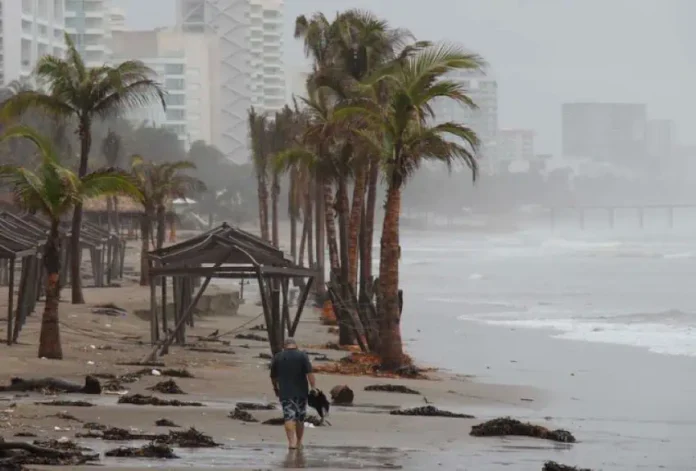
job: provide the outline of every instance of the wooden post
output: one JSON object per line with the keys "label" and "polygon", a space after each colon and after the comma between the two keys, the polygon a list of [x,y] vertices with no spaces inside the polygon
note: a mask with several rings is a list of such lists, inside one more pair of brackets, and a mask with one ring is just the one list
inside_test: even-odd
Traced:
{"label": "wooden post", "polygon": [[283,346],[284,329],[283,322],[281,315],[280,294],[280,290],[276,287],[271,288],[271,305],[272,331],[273,335],[272,340],[272,350],[274,354],[282,350]]}
{"label": "wooden post", "polygon": [[154,277],[150,277],[150,318],[151,340],[151,344],[155,345],[158,339],[157,314],[156,286],[154,282]]}
{"label": "wooden post", "polygon": [[162,330],[165,337],[168,333],[167,306],[167,277],[162,275],[161,280],[161,308],[162,326]]}
{"label": "wooden post", "polygon": [[[265,285],[265,281],[262,275],[260,268],[257,268],[257,279],[259,286],[259,292],[261,299],[266,329],[270,346],[273,350],[273,323],[269,296]],[[272,350],[273,355],[278,353]]]}
{"label": "wooden post", "polygon": [[12,257],[9,262],[9,285],[8,290],[7,331],[7,346],[12,345],[13,341],[13,309],[14,291],[15,269],[15,257]]}
{"label": "wooden post", "polygon": [[288,336],[290,331],[291,326],[289,308],[289,278],[284,278],[281,283],[282,291],[282,313],[283,333],[287,328]]}
{"label": "wooden post", "polygon": [[294,337],[299,323],[304,306],[307,300],[312,286],[314,281],[314,277],[309,277],[309,278],[301,293],[297,308],[296,314],[289,332],[289,337]]}

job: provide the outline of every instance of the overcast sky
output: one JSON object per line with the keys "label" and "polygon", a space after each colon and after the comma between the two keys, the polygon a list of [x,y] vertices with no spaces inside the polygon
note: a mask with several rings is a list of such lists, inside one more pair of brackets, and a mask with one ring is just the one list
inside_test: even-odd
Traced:
{"label": "overcast sky", "polygon": [[[680,140],[685,143],[696,143],[696,139],[692,138],[696,105],[696,35],[691,27],[696,14],[696,0],[330,0],[285,0],[286,34],[286,64],[293,69],[303,63],[301,48],[292,37],[294,17],[320,10],[328,14],[347,8],[369,9],[397,26],[409,28],[420,39],[456,41],[481,54],[491,65],[499,84],[499,122],[503,128],[531,128],[537,131],[537,151],[558,153],[560,149],[560,104],[573,101],[607,101],[647,103],[650,116],[656,118],[671,118],[677,121]],[[174,23],[176,0],[113,0],[126,9],[130,27],[149,28]]]}

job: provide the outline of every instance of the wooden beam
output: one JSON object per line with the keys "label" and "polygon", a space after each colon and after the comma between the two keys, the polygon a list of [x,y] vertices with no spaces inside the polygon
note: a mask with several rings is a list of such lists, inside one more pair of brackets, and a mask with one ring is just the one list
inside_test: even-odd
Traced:
{"label": "wooden beam", "polygon": [[264,317],[268,339],[272,352],[274,355],[278,352],[273,352],[273,325],[270,305],[270,301],[268,297],[263,276],[262,276],[260,268],[257,271],[257,279],[259,287],[259,291],[261,299]]}
{"label": "wooden beam", "polygon": [[287,331],[289,336],[291,325],[289,309],[289,279],[286,278],[281,281],[282,295],[282,316],[284,327]]}
{"label": "wooden beam", "polygon": [[158,339],[157,314],[156,284],[154,282],[155,277],[150,277],[149,283],[150,291],[150,324],[151,344],[156,345]]}
{"label": "wooden beam", "polygon": [[9,262],[9,281],[8,294],[7,327],[7,346],[12,345],[13,335],[13,305],[14,295],[15,269],[15,265],[16,261],[15,258],[11,258]]}
{"label": "wooden beam", "polygon": [[307,300],[312,286],[314,281],[314,277],[310,277],[308,280],[306,285],[303,289],[299,300],[297,309],[296,314],[289,332],[289,336],[294,337],[299,323],[304,306]]}

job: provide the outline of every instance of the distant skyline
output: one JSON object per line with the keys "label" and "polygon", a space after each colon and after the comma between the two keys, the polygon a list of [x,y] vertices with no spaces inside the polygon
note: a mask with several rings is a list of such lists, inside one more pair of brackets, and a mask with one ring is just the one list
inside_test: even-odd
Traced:
{"label": "distant skyline", "polygon": [[[340,10],[351,8],[367,9],[386,19],[394,26],[409,28],[419,39],[440,40],[458,42],[481,54],[491,65],[499,86],[500,128],[531,128],[537,132],[536,147],[538,152],[559,154],[561,146],[561,104],[565,102],[588,101],[646,103],[650,119],[673,119],[677,122],[679,142],[696,145],[691,129],[696,125],[693,111],[696,100],[696,34],[692,30],[690,22],[696,15],[696,3],[692,0],[535,0],[431,0],[427,2],[399,2],[399,8],[394,8],[396,0],[285,0],[285,63],[289,70],[298,69],[304,62],[301,45],[292,37],[295,16],[321,10],[330,17]],[[173,24],[175,20],[175,0],[113,0],[126,10],[129,27],[142,29]]]}

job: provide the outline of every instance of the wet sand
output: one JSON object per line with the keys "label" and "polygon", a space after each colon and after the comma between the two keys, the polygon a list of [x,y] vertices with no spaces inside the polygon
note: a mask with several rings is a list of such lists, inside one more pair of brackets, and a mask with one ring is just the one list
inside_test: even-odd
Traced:
{"label": "wet sand", "polygon": [[[155,426],[155,420],[165,417],[184,427],[194,426],[225,446],[217,450],[176,450],[182,459],[169,461],[103,459],[98,469],[199,469],[269,469],[301,465],[317,469],[398,468],[421,469],[442,463],[443,469],[460,469],[477,456],[488,455],[492,448],[512,443],[535,450],[531,469],[539,469],[555,445],[530,439],[508,440],[472,438],[468,435],[471,426],[495,415],[523,415],[539,409],[548,401],[548,395],[534,387],[482,383],[465,376],[433,373],[433,380],[398,380],[318,374],[318,386],[326,392],[338,384],[348,384],[356,393],[355,406],[332,408],[330,419],[332,426],[308,429],[304,456],[287,456],[282,428],[275,426],[243,423],[226,417],[237,401],[274,401],[267,367],[268,361],[257,357],[269,351],[266,343],[236,339],[231,334],[228,339],[234,355],[197,352],[175,346],[163,360],[168,368],[188,368],[196,377],[192,379],[175,379],[187,396],[156,395],[161,397],[204,402],[207,407],[161,407],[118,405],[116,395],[83,396],[97,406],[87,408],[34,405],[34,401],[49,400],[39,394],[16,398],[10,393],[0,394],[0,434],[8,441],[18,432],[31,432],[42,438],[71,438],[83,430],[81,422],[53,417],[64,410],[84,422],[97,422],[110,426],[136,429],[151,433],[166,433],[167,429]],[[136,366],[118,366],[118,362],[140,360],[149,350],[149,323],[132,314],[133,310],[149,307],[149,288],[141,288],[130,280],[117,288],[86,288],[85,293],[87,304],[80,307],[61,302],[62,335],[65,360],[61,361],[36,359],[40,311],[30,317],[20,336],[20,344],[9,347],[1,344],[0,381],[7,382],[14,376],[29,378],[49,376],[82,382],[86,373],[122,374],[140,369]],[[261,308],[249,299],[234,316],[224,313],[198,318],[189,336],[205,336],[218,329],[223,332],[260,323]],[[323,353],[336,361],[346,353],[312,347],[335,339],[318,320],[318,313],[308,308],[298,331],[297,340],[309,350]],[[389,416],[389,408],[425,405],[425,399],[442,409],[475,414],[477,420]],[[363,391],[366,384],[404,384],[421,392],[422,396]],[[93,304],[113,302],[129,311],[128,316],[112,317],[91,313]],[[146,376],[128,387],[132,393],[153,394],[145,389],[164,378]],[[101,450],[119,447],[122,443],[76,440]],[[279,410],[251,413],[260,420],[280,416]],[[6,302],[6,292],[0,290],[0,313]],[[229,286],[215,286],[211,292],[235,289]],[[507,461],[506,452],[495,460],[501,463]],[[79,395],[63,395],[68,399],[78,399]]]}

